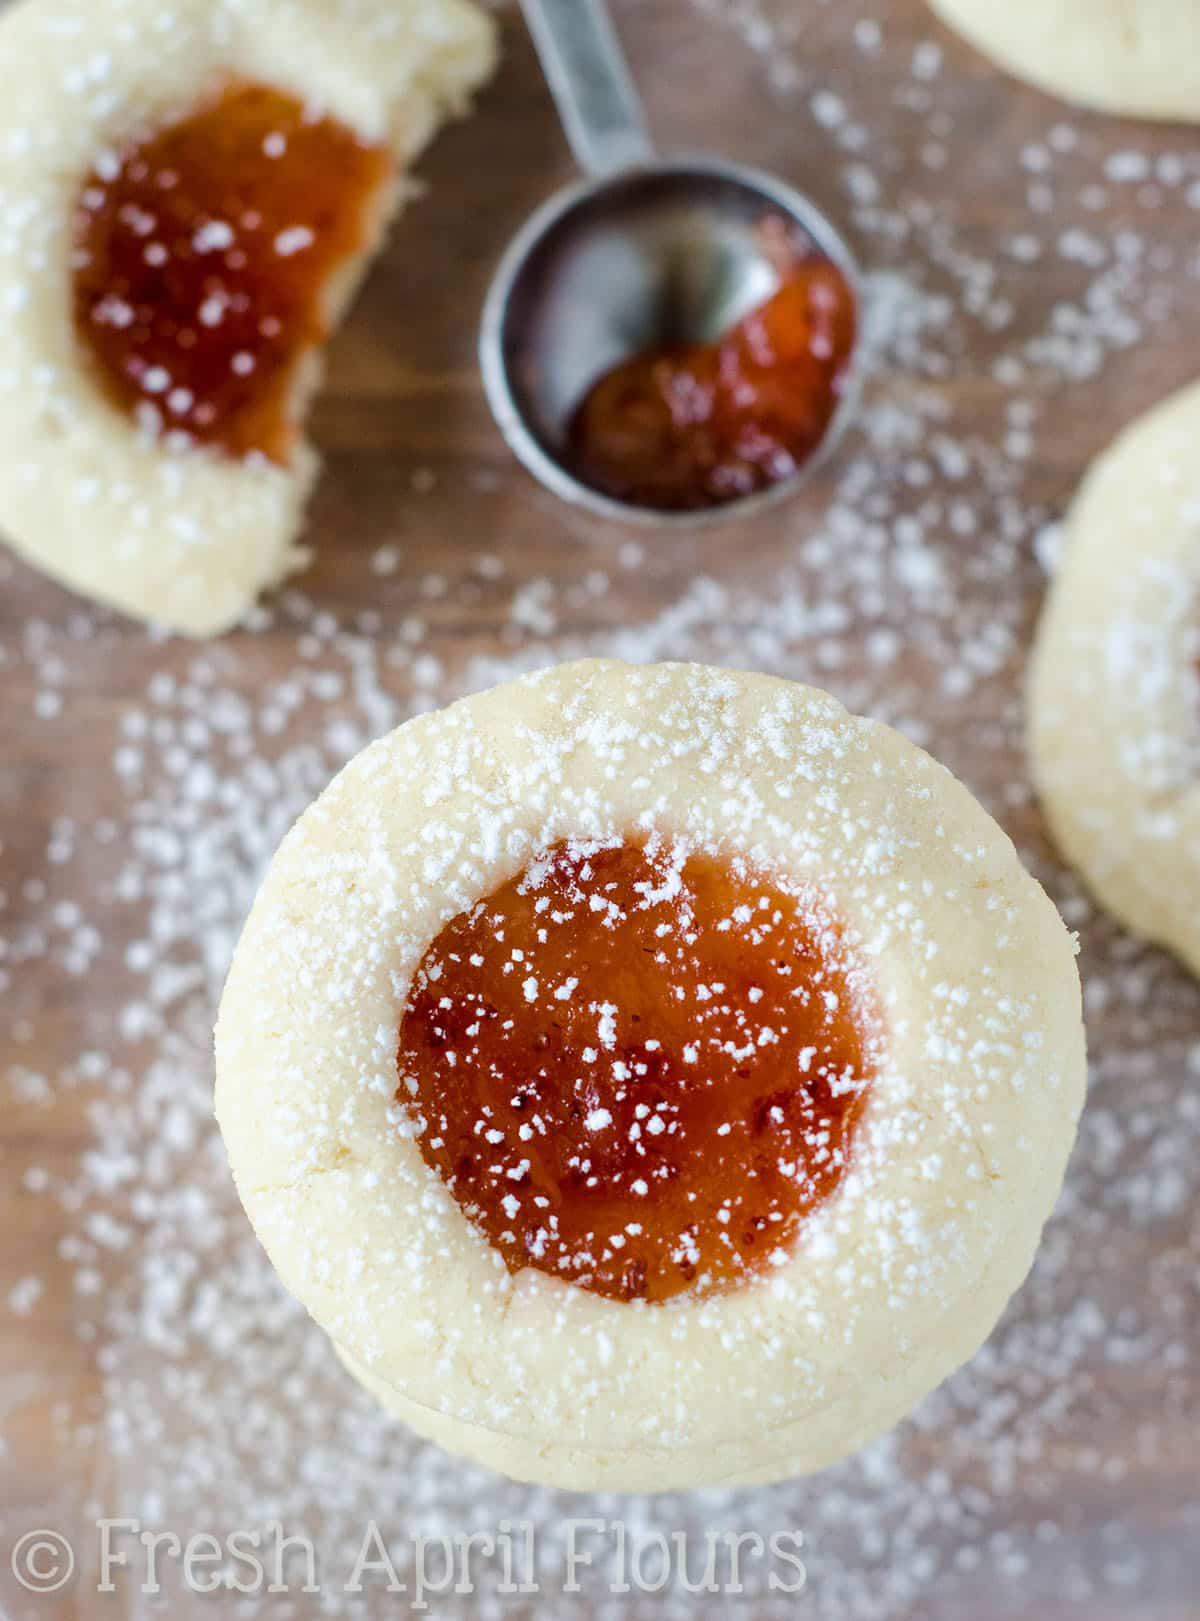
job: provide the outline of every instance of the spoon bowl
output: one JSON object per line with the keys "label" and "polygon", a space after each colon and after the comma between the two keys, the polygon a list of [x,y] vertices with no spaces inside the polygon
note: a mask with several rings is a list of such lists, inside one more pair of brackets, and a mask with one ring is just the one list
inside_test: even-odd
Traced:
{"label": "spoon bowl", "polygon": [[664,345],[711,344],[775,293],[781,283],[779,239],[797,259],[824,258],[840,270],[861,313],[861,281],[852,254],[836,228],[808,198],[773,176],[715,158],[658,159],[647,134],[642,108],[603,0],[522,0],[522,6],[572,149],[587,179],[558,193],[536,211],[506,250],[487,296],[480,335],[480,363],[488,402],[511,449],[544,486],[569,501],[621,520],[687,527],[726,522],[784,499],[803,484],[840,435],[857,401],[857,371],[852,353],[826,433],[810,455],[788,476],[752,493],[699,510],[671,511],[614,498],[578,477],[568,460],[571,419],[594,383],[621,363]]}
{"label": "spoon bowl", "polygon": [[537,210],[506,251],[488,294],[481,327],[480,358],[484,386],[495,418],[515,454],[544,485],[571,502],[626,520],[688,526],[729,521],[793,494],[834,446],[855,406],[857,374],[853,359],[844,377],[837,407],[821,443],[793,475],[751,495],[699,511],[671,512],[629,504],[604,494],[577,477],[567,461],[568,428],[578,405],[597,378],[637,353],[665,344],[711,343],[775,292],[781,279],[763,226],[780,221],[796,251],[829,260],[841,271],[860,305],[858,268],[843,238],[809,199],[773,176],[718,159],[661,160],[567,188]]}

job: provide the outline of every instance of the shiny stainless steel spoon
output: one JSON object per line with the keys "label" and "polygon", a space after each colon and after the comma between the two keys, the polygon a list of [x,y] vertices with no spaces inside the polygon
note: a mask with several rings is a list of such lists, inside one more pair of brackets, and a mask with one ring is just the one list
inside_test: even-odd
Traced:
{"label": "shiny stainless steel spoon", "polygon": [[522,0],[524,12],[574,155],[587,179],[552,196],[523,226],[503,256],[486,299],[480,338],[481,373],[491,409],[513,452],[546,487],[565,499],[611,517],[681,528],[744,517],[793,493],[834,446],[856,404],[858,371],[852,361],[835,415],[815,452],[791,477],[753,494],[701,511],[667,512],[618,501],[578,479],[564,459],[567,429],[574,411],[596,378],[633,354],[664,342],[712,341],[775,291],[780,278],[760,229],[768,217],[781,217],[791,233],[841,268],[861,308],[860,276],[852,254],[836,229],[812,202],[779,179],[740,165],[708,158],[656,159],[640,105],[603,0]]}

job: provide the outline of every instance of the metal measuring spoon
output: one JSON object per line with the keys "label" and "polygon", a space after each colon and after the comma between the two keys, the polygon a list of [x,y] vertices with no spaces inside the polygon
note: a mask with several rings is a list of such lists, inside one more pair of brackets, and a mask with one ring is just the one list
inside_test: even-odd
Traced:
{"label": "metal measuring spoon", "polygon": [[713,342],[776,290],[780,276],[761,228],[772,215],[842,271],[861,313],[861,282],[854,258],[838,231],[810,200],[768,173],[710,158],[658,159],[604,0],[521,0],[527,21],[574,156],[588,178],[555,194],[532,215],[504,253],[485,302],[479,348],[485,391],[497,422],[514,453],[545,486],[565,499],[611,517],[679,527],[743,518],[794,493],[833,447],[857,403],[857,369],[852,356],[833,417],[820,444],[794,474],[759,491],[700,511],[666,511],[617,500],[577,478],[566,461],[567,431],[574,412],[595,380],[628,357],[664,342]]}

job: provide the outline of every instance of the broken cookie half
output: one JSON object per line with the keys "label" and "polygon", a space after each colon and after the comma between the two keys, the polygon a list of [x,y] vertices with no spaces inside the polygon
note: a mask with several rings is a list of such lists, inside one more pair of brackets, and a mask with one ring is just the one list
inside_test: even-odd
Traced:
{"label": "broken cookie half", "polygon": [[76,589],[142,618],[198,636],[229,629],[264,589],[305,561],[296,539],[319,460],[302,435],[303,410],[318,380],[320,347],[347,305],[402,195],[405,169],[447,114],[460,108],[491,68],[495,45],[489,20],[465,0],[122,0],[98,8],[88,0],[26,0],[0,22],[6,89],[0,113],[0,533],[35,565]]}

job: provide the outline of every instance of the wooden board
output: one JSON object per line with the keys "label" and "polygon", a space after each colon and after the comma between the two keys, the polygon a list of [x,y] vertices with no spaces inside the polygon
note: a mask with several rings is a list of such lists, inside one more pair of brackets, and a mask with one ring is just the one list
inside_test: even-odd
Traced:
{"label": "wooden board", "polygon": [[[780,172],[841,219],[870,273],[872,360],[863,423],[803,497],[750,527],[661,537],[568,512],[515,467],[488,417],[473,358],[479,306],[498,252],[530,208],[571,173],[554,114],[518,19],[506,10],[504,66],[472,119],[446,132],[421,168],[428,195],[407,213],[334,351],[312,430],[328,464],[310,516],[315,562],[246,629],[206,647],[163,638],[82,603],[0,553],[0,1074],[0,1215],[7,1235],[0,1279],[0,1602],[12,1616],[141,1614],[153,1605],[126,1572],[102,1611],[93,1597],[97,1515],[216,1535],[275,1517],[321,1544],[326,1598],[292,1592],[261,1613],[324,1614],[372,1515],[394,1539],[535,1519],[543,1536],[543,1594],[504,1600],[504,1615],[725,1614],[725,1599],[610,1594],[611,1549],[575,1600],[561,1598],[566,1517],[625,1514],[637,1533],[803,1529],[807,1538],[807,1611],[768,1587],[765,1564],[746,1570],[747,1615],[1184,1621],[1200,1604],[1198,1277],[1200,994],[1183,972],[1098,917],[1054,857],[1029,791],[1020,735],[1023,667],[1059,517],[1085,463],[1130,416],[1193,376],[1200,347],[1200,149],[1194,133],[1078,114],[996,74],[910,0],[857,8],[795,0],[620,0],[615,9],[664,148],[712,148]],[[893,1436],[825,1476],[764,1491],[600,1505],[499,1483],[412,1441],[354,1392],[319,1337],[279,1292],[237,1209],[208,1116],[208,1032],[226,958],[264,862],[289,821],[351,751],[405,715],[520,668],[584,652],[715,659],[809,678],[908,730],[963,777],[1003,821],[1081,934],[1095,1076],[1065,1197],[1034,1274],[984,1351]],[[58,1528],[77,1542],[78,1573],[58,1595],[34,1599],[8,1572],[10,1545],[33,1527]],[[234,1614],[231,1599],[182,1593],[177,1569],[162,1576],[173,1615]],[[442,1614],[493,1614],[496,1571],[482,1571],[476,1593],[442,1601]],[[360,1613],[384,1613],[386,1595],[374,1588]]]}

